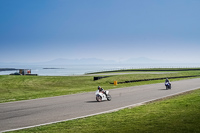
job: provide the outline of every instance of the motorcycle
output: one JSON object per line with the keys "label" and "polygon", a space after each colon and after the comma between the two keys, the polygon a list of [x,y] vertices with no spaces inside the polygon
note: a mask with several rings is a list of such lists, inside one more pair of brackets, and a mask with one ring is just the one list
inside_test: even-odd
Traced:
{"label": "motorcycle", "polygon": [[[103,92],[98,90],[96,91],[95,95],[96,95],[96,99],[99,102],[103,101],[103,100],[108,100],[108,101],[111,101],[111,95],[109,94],[109,91],[105,91],[106,95]],[[106,95],[108,95],[106,96]]]}
{"label": "motorcycle", "polygon": [[171,83],[167,82],[165,83],[166,89],[166,90],[171,89]]}

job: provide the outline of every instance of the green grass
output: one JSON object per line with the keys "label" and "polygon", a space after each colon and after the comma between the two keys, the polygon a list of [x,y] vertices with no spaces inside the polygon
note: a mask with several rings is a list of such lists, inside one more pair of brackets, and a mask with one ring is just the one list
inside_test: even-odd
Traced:
{"label": "green grass", "polygon": [[161,71],[159,72],[163,71],[162,72],[170,71],[174,72],[172,71],[199,71],[200,69],[200,68],[145,68],[141,69],[124,69],[109,71],[103,71],[99,72],[89,73],[87,74],[95,74],[110,73],[119,73],[134,72],[156,72]]}
{"label": "green grass", "polygon": [[17,132],[24,133],[30,132],[39,133],[52,133],[56,132],[63,133],[95,133],[99,132],[104,133],[123,133],[121,132],[130,133],[147,133],[145,132],[152,133],[199,133],[200,131],[200,89],[188,93],[177,96],[160,101],[153,102],[151,103],[133,108],[129,108],[125,109],[115,112],[94,116],[75,120],[69,121],[43,126],[27,129],[16,131],[13,132]]}
{"label": "green grass", "polygon": [[66,95],[85,92],[94,91],[97,89],[97,86],[100,86],[107,90],[108,89],[118,88],[148,84],[159,83],[164,82],[164,80],[147,81],[131,83],[121,84],[117,84],[119,85],[115,86],[109,83],[113,83],[116,79],[118,82],[122,82],[128,80],[148,79],[153,78],[163,78],[167,77],[172,81],[177,80],[181,80],[179,79],[170,79],[170,77],[179,76],[183,76],[200,75],[200,70],[192,70],[188,71],[172,71],[176,73],[154,74],[146,74],[145,72],[141,74],[136,73],[136,74],[114,75],[110,77],[101,79],[96,81],[93,81],[93,76],[22,76],[4,75],[0,75],[0,103],[6,102],[23,100],[40,98],[47,97],[57,96],[62,95]]}

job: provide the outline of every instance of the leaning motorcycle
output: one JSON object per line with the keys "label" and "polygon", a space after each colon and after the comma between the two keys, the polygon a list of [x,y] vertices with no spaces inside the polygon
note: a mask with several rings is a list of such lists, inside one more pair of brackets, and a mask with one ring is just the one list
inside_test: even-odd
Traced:
{"label": "leaning motorcycle", "polygon": [[166,90],[171,89],[171,83],[167,82],[165,83],[166,89]]}
{"label": "leaning motorcycle", "polygon": [[[111,101],[111,95],[109,94],[109,91],[105,91],[106,95],[103,92],[98,90],[96,91],[95,95],[96,95],[96,99],[99,102],[103,101],[103,100],[108,100],[108,101]],[[108,95],[106,96],[106,95]]]}

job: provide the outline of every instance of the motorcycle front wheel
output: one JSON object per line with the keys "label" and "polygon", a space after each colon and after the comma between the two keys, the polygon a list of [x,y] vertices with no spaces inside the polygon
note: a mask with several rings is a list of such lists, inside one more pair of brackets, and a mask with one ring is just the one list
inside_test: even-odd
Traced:
{"label": "motorcycle front wheel", "polygon": [[102,100],[101,96],[99,94],[97,97],[96,95],[96,100],[99,102],[103,101]]}
{"label": "motorcycle front wheel", "polygon": [[107,100],[110,101],[111,101],[111,95],[108,94],[107,96]]}

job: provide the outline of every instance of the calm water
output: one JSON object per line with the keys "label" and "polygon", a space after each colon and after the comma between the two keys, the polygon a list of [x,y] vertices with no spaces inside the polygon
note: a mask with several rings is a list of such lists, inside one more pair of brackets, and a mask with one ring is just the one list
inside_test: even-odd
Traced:
{"label": "calm water", "polygon": [[[60,66],[56,65],[1,65],[0,63],[0,68],[7,68],[26,69],[31,69],[31,73],[33,74],[37,74],[40,76],[62,76],[77,75],[81,75],[86,73],[103,71],[114,70],[126,69],[143,68],[177,68],[200,67],[200,63],[196,64],[113,64],[95,65],[58,65]],[[10,73],[19,72],[17,71],[0,71],[0,75],[9,75]],[[57,68],[55,69],[43,69],[45,68]]]}

